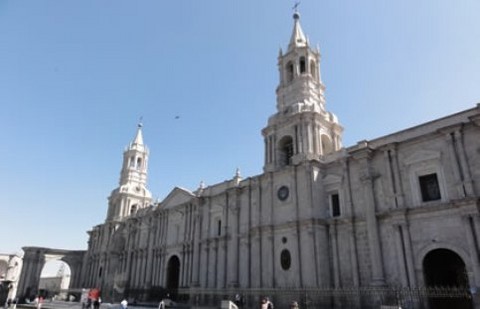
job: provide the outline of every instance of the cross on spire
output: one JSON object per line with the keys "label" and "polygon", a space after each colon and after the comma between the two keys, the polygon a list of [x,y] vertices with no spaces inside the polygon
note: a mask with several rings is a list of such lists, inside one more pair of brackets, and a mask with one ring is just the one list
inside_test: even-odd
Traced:
{"label": "cross on spire", "polygon": [[291,8],[295,11],[293,12],[298,12],[298,6],[300,5],[300,1],[296,1],[293,7]]}

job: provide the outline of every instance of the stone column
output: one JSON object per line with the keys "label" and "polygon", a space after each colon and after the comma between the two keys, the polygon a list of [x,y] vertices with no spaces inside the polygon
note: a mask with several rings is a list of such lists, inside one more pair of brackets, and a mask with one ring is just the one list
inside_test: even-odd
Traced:
{"label": "stone column", "polygon": [[404,249],[404,245],[401,225],[395,223],[392,227],[394,235],[394,239],[396,251],[396,255],[398,259],[398,273],[401,279],[401,284],[405,287],[410,286],[409,281],[408,267],[406,263],[406,253]]}
{"label": "stone column", "polygon": [[275,254],[274,237],[274,233],[273,224],[268,227],[267,233],[266,233],[268,245],[267,246],[270,250],[270,254],[269,254],[265,256],[270,258],[269,259],[268,263],[271,267],[271,271],[270,282],[268,285],[270,287],[275,287],[275,263],[276,259]]}
{"label": "stone column", "polygon": [[200,266],[200,254],[201,250],[200,245],[200,236],[201,232],[200,227],[200,214],[198,210],[199,205],[195,205],[194,216],[194,230],[195,230],[193,242],[193,251],[192,284],[193,287],[198,287],[200,284],[199,278]]}
{"label": "stone column", "polygon": [[400,229],[399,230],[401,233],[403,244],[404,242],[406,260],[408,271],[408,276],[410,283],[410,287],[416,287],[417,285],[417,280],[415,275],[414,254],[412,245],[411,240],[410,232],[408,223],[407,223],[399,225]]}
{"label": "stone column", "polygon": [[360,286],[359,272],[357,252],[357,246],[355,236],[356,232],[355,223],[355,215],[353,202],[352,197],[351,179],[350,168],[350,163],[348,158],[342,161],[343,173],[345,175],[344,188],[343,193],[346,216],[350,216],[352,218],[348,224],[348,231],[349,245],[350,249],[349,250],[351,263],[353,286]]}
{"label": "stone column", "polygon": [[257,261],[251,263],[251,272],[252,276],[251,280],[252,288],[257,288],[262,286],[262,281],[261,276],[262,278],[261,266],[262,268],[261,256],[262,256],[260,248],[260,237],[258,227],[257,230],[256,228],[257,232],[256,234],[252,236],[252,242],[251,247],[252,245],[251,254],[252,252],[250,259],[252,261]]}
{"label": "stone column", "polygon": [[229,252],[230,258],[228,259],[229,265],[228,269],[230,281],[229,281],[228,285],[232,287],[237,287],[239,284],[239,242],[240,208],[240,196],[238,191],[235,191],[235,204],[231,208],[231,218],[232,216],[231,224],[231,235],[230,248]]}
{"label": "stone column", "polygon": [[465,234],[467,241],[469,250],[471,270],[473,272],[473,276],[469,276],[471,280],[470,284],[474,283],[474,287],[480,287],[480,277],[479,260],[480,256],[479,255],[478,244],[476,241],[476,235],[473,216],[467,215],[462,217],[462,221],[465,228]]}
{"label": "stone column", "polygon": [[378,229],[378,224],[376,214],[376,203],[374,193],[374,181],[378,176],[372,172],[371,159],[372,153],[370,149],[366,149],[360,153],[359,152],[361,162],[364,166],[364,173],[361,179],[363,186],[365,204],[365,215],[367,226],[367,231],[369,244],[369,248],[372,268],[372,285],[378,286],[385,285],[385,281],[380,239]]}
{"label": "stone column", "polygon": [[463,172],[460,165],[459,158],[457,150],[457,143],[454,132],[445,132],[445,137],[448,147],[448,151],[450,155],[452,168],[455,181],[457,196],[454,198],[462,198],[466,196],[465,190],[463,186]]}
{"label": "stone column", "polygon": [[457,146],[461,168],[464,176],[463,183],[465,190],[466,196],[475,196],[475,192],[471,175],[470,167],[469,167],[465,148],[464,139],[464,133],[463,127],[459,130],[455,131],[455,137],[457,141]]}

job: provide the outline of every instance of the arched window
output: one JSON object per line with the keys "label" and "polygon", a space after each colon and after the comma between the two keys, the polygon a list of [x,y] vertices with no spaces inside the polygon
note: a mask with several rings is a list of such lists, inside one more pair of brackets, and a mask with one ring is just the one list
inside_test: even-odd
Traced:
{"label": "arched window", "polygon": [[285,136],[280,140],[278,144],[279,156],[279,165],[284,166],[292,164],[293,150],[293,140],[291,136]]}
{"label": "arched window", "polygon": [[293,80],[294,74],[294,67],[292,62],[291,61],[287,63],[286,68],[287,81],[289,82]]}
{"label": "arched window", "polygon": [[141,169],[142,165],[142,160],[141,158],[137,158],[136,168],[139,169]]}
{"label": "arched window", "polygon": [[137,209],[137,205],[135,204],[131,206],[130,211],[130,215],[132,215],[136,213]]}
{"label": "arched window", "polygon": [[291,255],[289,250],[285,249],[283,250],[282,251],[280,257],[280,263],[283,270],[289,270],[291,266]]}
{"label": "arched window", "polygon": [[310,63],[310,72],[311,76],[315,79],[317,79],[316,64],[314,60],[311,60]]}
{"label": "arched window", "polygon": [[301,56],[303,57],[300,57],[299,66],[300,64],[300,74],[302,74],[306,72],[306,62],[305,57]]}
{"label": "arched window", "polygon": [[130,157],[129,164],[130,167],[135,167],[135,159],[132,155],[132,157]]}

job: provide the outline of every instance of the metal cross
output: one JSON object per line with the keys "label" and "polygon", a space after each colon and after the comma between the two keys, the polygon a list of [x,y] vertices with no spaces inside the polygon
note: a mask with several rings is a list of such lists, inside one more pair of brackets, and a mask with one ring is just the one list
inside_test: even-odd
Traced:
{"label": "metal cross", "polygon": [[296,1],[292,9],[296,12],[299,10],[297,9],[300,4],[300,1]]}

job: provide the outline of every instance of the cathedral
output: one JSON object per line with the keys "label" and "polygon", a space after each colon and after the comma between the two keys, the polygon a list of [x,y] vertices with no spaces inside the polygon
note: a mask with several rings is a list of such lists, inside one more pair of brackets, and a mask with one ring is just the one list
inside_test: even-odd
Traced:
{"label": "cathedral", "polygon": [[[293,29],[287,48],[278,55],[279,84],[276,90],[276,113],[270,116],[261,133],[265,142],[263,174],[243,178],[239,172],[227,181],[208,186],[202,185],[194,192],[178,187],[173,189],[163,201],[154,201],[147,185],[148,167],[150,155],[140,123],[134,138],[124,151],[119,183],[109,196],[105,222],[90,229],[87,251],[63,252],[72,268],[72,288],[100,288],[104,299],[116,302],[125,296],[147,301],[155,293],[169,293],[172,298],[203,292],[211,297],[239,291],[253,298],[268,294],[281,303],[284,299],[273,291],[312,291],[311,302],[323,291],[366,291],[396,287],[409,289],[444,286],[457,287],[457,291],[467,291],[469,295],[453,304],[455,308],[478,308],[477,289],[480,285],[480,199],[480,104],[472,108],[392,134],[346,147],[342,145],[343,128],[335,114],[327,110],[320,68],[320,50],[312,47],[302,29],[299,13],[293,14]],[[24,267],[33,271],[46,252],[41,248],[25,247]],[[23,271],[18,293],[27,293],[27,288],[33,288],[34,276]],[[438,308],[435,298],[425,302],[412,300],[412,306]],[[358,299],[343,308],[362,307],[365,303],[360,294]],[[341,301],[329,299],[331,307],[341,307]],[[387,302],[383,296],[377,300],[379,304]]]}

